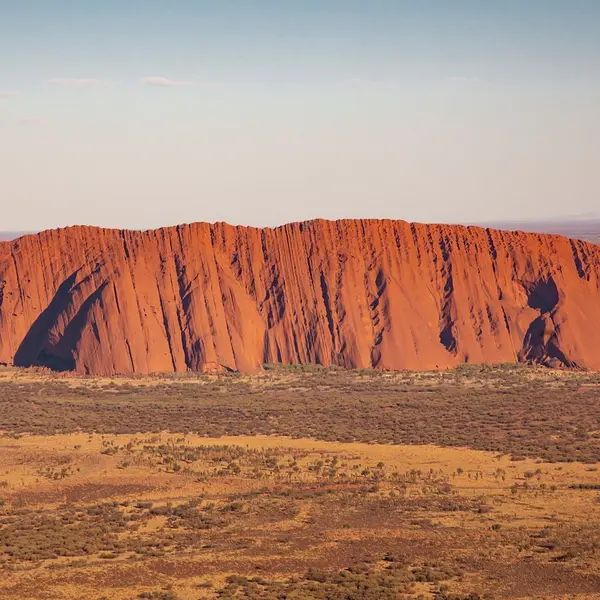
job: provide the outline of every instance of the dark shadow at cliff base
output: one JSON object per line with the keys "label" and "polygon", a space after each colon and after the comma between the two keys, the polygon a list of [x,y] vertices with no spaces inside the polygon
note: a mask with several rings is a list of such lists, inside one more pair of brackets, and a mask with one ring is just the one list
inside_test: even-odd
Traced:
{"label": "dark shadow at cliff base", "polygon": [[68,307],[71,297],[71,289],[76,279],[77,271],[75,271],[60,286],[51,302],[35,321],[21,343],[14,357],[14,366],[21,367],[42,366],[58,371],[69,371],[75,369],[75,360],[71,355],[63,356],[55,354],[48,348],[50,331],[57,321],[59,315]]}

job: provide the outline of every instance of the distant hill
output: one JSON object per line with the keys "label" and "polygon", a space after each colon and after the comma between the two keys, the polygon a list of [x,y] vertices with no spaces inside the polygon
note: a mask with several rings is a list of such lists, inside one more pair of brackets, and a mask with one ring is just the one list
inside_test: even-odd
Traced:
{"label": "distant hill", "polygon": [[559,220],[550,220],[530,221],[520,222],[516,221],[494,222],[485,225],[495,228],[506,230],[521,230],[529,232],[545,233],[562,235],[567,237],[589,241],[600,244],[600,217],[595,216],[590,218],[578,218]]}
{"label": "distant hill", "polygon": [[7,241],[15,239],[30,232],[7,231],[0,231],[0,241]]}

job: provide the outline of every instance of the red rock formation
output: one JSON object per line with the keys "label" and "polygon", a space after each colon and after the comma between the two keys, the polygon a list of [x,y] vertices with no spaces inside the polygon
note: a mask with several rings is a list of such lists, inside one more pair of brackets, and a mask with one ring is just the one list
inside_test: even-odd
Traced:
{"label": "red rock formation", "polygon": [[341,366],[421,369],[450,367],[464,362],[493,363],[531,360],[600,370],[600,246],[556,236],[489,230],[473,227],[410,224],[402,221],[348,220],[333,222],[319,220],[266,229],[202,223],[142,232],[79,227],[44,232],[0,244],[0,362],[19,365],[40,365],[98,375],[220,369],[255,371],[265,362],[337,364]]}

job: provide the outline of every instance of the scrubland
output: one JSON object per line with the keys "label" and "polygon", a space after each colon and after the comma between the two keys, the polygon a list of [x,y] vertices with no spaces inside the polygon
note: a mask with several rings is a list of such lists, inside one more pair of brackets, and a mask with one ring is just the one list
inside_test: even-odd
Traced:
{"label": "scrubland", "polygon": [[260,375],[195,376],[91,379],[26,370],[0,370],[0,599],[180,600],[249,598],[354,600],[365,599],[473,600],[487,598],[600,598],[600,376],[531,367],[464,367],[443,373],[390,373],[311,368],[268,368]]}

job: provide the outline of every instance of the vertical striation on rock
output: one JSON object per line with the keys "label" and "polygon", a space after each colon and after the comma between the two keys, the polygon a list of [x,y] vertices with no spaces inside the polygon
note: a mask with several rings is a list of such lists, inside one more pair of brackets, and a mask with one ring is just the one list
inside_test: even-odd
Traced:
{"label": "vertical striation on rock", "polygon": [[600,324],[600,246],[561,237],[457,226],[412,224],[388,220],[316,220],[267,229],[200,223],[143,232],[77,227],[48,231],[0,244],[0,362],[20,366],[37,365],[95,375],[184,371],[257,371],[265,362],[302,363],[395,369],[445,368],[462,363],[531,361],[600,370],[599,328]]}

